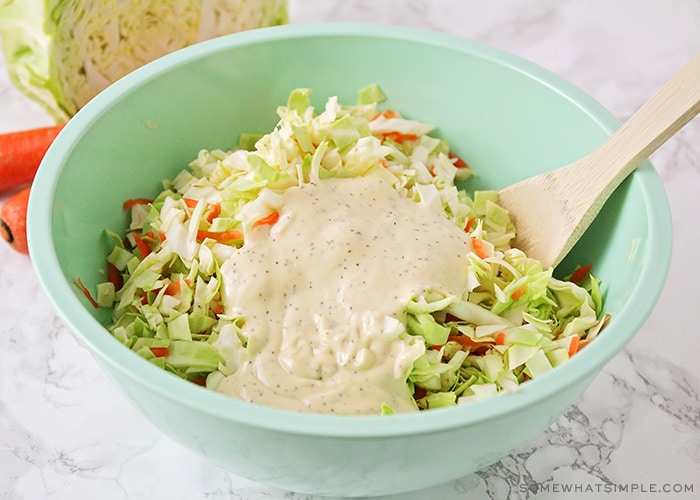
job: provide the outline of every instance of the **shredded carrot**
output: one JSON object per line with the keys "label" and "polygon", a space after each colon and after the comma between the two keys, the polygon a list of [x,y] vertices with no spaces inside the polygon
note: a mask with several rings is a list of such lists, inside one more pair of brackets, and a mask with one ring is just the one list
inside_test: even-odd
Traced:
{"label": "shredded carrot", "polygon": [[169,355],[169,351],[168,347],[150,347],[150,349],[154,356],[158,358],[162,357],[166,357]]}
{"label": "shredded carrot", "polygon": [[266,225],[270,225],[274,224],[278,221],[280,216],[279,212],[273,212],[267,216],[260,219],[255,222],[252,227],[255,228],[259,226]]}
{"label": "shredded carrot", "polygon": [[516,301],[520,298],[521,298],[523,294],[527,291],[527,284],[524,284],[516,290],[511,296],[512,300]]}
{"label": "shredded carrot", "polygon": [[593,341],[593,339],[587,339],[583,340],[580,340],[578,344],[578,348],[577,348],[576,352],[579,352],[585,347]]}
{"label": "shredded carrot", "polygon": [[453,341],[458,343],[464,346],[475,347],[486,346],[491,345],[495,342],[493,340],[477,341],[472,340],[471,338],[465,335],[456,335],[448,337],[448,341]]}
{"label": "shredded carrot", "polygon": [[191,208],[195,208],[198,203],[198,200],[189,198],[183,198],[183,201],[187,207]]}
{"label": "shredded carrot", "polygon": [[497,333],[495,340],[495,344],[498,345],[505,345],[505,341],[506,337],[505,332],[501,331]]}
{"label": "shredded carrot", "polygon": [[152,203],[153,200],[145,198],[132,198],[134,199],[129,199],[124,202],[122,206],[124,210],[127,210],[132,208],[137,205],[146,205]]}
{"label": "shredded carrot", "polygon": [[589,273],[592,267],[592,264],[587,264],[577,269],[571,274],[570,281],[574,283],[578,283],[586,277]]}
{"label": "shredded carrot", "polygon": [[[144,242],[149,243],[147,242],[151,242],[154,244],[158,243],[158,242],[162,243],[163,239],[161,239],[161,234],[160,232],[157,236],[153,231],[148,231],[144,233],[143,233],[141,237]],[[150,252],[151,251],[153,250],[149,248]]]}
{"label": "shredded carrot", "polygon": [[181,282],[179,281],[173,281],[166,286],[165,294],[168,295],[177,295],[181,290]]}
{"label": "shredded carrot", "polygon": [[223,314],[224,310],[224,307],[222,303],[218,303],[213,306],[213,312],[218,315]]}
{"label": "shredded carrot", "polygon": [[476,221],[476,217],[471,217],[467,222],[465,227],[464,230],[466,232],[470,232],[473,227]]}
{"label": "shredded carrot", "polygon": [[388,132],[390,133],[383,134],[384,138],[390,140],[399,144],[402,144],[407,141],[414,141],[418,140],[418,136],[415,134],[406,134],[398,132]]}
{"label": "shredded carrot", "polygon": [[372,121],[378,119],[379,117],[383,117],[389,119],[394,118],[400,116],[394,111],[389,109],[382,112],[376,114],[370,121]]}
{"label": "shredded carrot", "polygon": [[569,347],[568,353],[569,357],[571,357],[578,352],[580,343],[580,337],[578,336],[573,336],[571,340]]}
{"label": "shredded carrot", "polygon": [[224,243],[243,239],[243,234],[239,231],[236,230],[220,232],[214,232],[203,230],[199,230],[197,233],[197,240],[202,241],[207,238],[209,238],[221,243]]}
{"label": "shredded carrot", "polygon": [[90,292],[87,288],[83,283],[80,277],[75,280],[77,284],[80,288],[83,293],[95,308],[99,308],[99,304],[97,302],[92,296]]}
{"label": "shredded carrot", "polygon": [[474,251],[479,258],[484,259],[489,256],[487,251],[483,240],[478,238],[472,238],[472,246]]}
{"label": "shredded carrot", "polygon": [[213,220],[217,218],[221,214],[221,210],[222,210],[221,204],[218,203],[216,204],[209,205],[209,212],[207,217],[207,221],[211,224]]}
{"label": "shredded carrot", "polygon": [[152,251],[149,245],[136,233],[133,234],[134,241],[143,261]]}
{"label": "shredded carrot", "polygon": [[112,283],[115,287],[115,291],[119,291],[123,285],[123,277],[117,267],[110,263],[108,263],[108,281]]}
{"label": "shredded carrot", "polygon": [[469,168],[468,164],[462,159],[458,156],[453,153],[449,153],[449,158],[454,159],[454,163],[455,167],[460,168]]}
{"label": "shredded carrot", "polygon": [[472,339],[465,335],[457,335],[453,336],[449,336],[447,341],[453,341],[461,344],[464,348],[468,349],[469,353],[475,355],[484,355],[492,348],[494,344],[494,340],[490,339],[481,342],[472,340]]}

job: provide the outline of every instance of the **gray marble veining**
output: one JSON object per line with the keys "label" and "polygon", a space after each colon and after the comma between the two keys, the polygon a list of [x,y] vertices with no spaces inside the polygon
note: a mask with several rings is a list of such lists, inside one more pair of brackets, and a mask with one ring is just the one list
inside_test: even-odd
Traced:
{"label": "gray marble veining", "polygon": [[[668,280],[655,310],[631,344],[605,368],[574,405],[552,423],[547,430],[505,458],[449,484],[397,497],[404,499],[575,499],[700,498],[700,310],[697,292],[700,274],[697,263],[700,243],[697,198],[700,191],[700,124],[696,120],[651,157],[664,182],[673,213],[674,253]],[[33,274],[29,260],[0,245],[0,498],[10,500],[98,498],[103,499],[316,499],[310,496],[269,488],[222,471],[160,434],[124,400],[56,316]],[[292,23],[336,21],[395,24],[435,30],[475,40],[519,55],[555,72],[582,88],[624,121],[675,71],[700,48],[700,0],[590,0],[515,0],[507,2],[444,0],[331,0],[327,1],[289,0]],[[51,124],[49,117],[10,86],[0,59],[0,133]]]}

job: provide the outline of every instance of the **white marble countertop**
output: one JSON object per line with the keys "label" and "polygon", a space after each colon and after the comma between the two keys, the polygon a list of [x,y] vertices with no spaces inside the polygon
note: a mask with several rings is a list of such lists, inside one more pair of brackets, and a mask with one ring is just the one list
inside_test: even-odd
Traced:
{"label": "white marble countertop", "polygon": [[[478,472],[433,489],[400,497],[408,499],[700,498],[700,310],[698,296],[700,268],[696,263],[700,241],[697,201],[700,190],[700,118],[663,146],[651,159],[662,177],[670,201],[675,232],[673,259],[666,287],[653,313],[635,339],[604,370],[576,403],[543,433],[511,455]],[[165,437],[138,413],[109,382],[55,314],[39,286],[29,259],[0,243],[0,499],[309,499],[313,497],[269,488],[224,472]],[[596,98],[624,121],[676,70],[700,48],[700,2],[688,0],[564,0],[520,0],[505,2],[483,2],[475,0],[336,0],[330,1],[290,0],[291,22],[353,21],[408,25],[454,34],[510,51],[560,74]],[[0,60],[0,133],[51,124],[49,116],[11,87]]]}

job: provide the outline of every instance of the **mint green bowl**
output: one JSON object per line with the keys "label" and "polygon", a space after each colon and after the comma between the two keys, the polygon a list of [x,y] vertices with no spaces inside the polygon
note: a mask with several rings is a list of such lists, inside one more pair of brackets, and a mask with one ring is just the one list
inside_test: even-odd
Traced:
{"label": "mint green bowl", "polygon": [[576,264],[593,262],[605,294],[605,308],[613,317],[603,335],[565,365],[523,386],[521,392],[443,410],[386,417],[344,417],[294,413],[245,403],[209,391],[165,373],[128,350],[107,333],[108,312],[93,309],[73,283],[79,277],[90,286],[105,279],[106,228],[122,230],[126,223],[121,203],[128,198],[155,196],[164,178],[171,178],[204,148],[227,148],[236,144],[239,132],[267,132],[277,121],[275,110],[295,87],[311,87],[314,103],[320,107],[331,94],[345,102],[355,102],[357,89],[377,82],[389,97],[388,105],[410,117],[438,125],[440,134],[480,175],[468,188],[498,188],[581,157],[605,139],[620,123],[597,102],[559,77],[511,55],[466,40],[425,31],[377,25],[286,25],[241,33],[199,44],[162,58],[129,75],[100,94],[72,119],[47,153],[33,187],[28,216],[28,237],[35,270],[60,316],[128,399],[166,435],[240,476],[289,490],[326,495],[369,496],[419,489],[458,478],[500,459],[539,433],[574,402],[603,367],[633,338],[655,305],[666,276],[671,254],[671,222],[668,204],[659,177],[648,161],[619,188],[572,254],[556,270],[562,276]]}

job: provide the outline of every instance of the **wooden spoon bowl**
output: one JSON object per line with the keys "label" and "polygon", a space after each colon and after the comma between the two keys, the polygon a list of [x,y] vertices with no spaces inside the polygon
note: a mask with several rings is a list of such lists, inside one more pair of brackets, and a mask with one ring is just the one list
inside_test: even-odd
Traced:
{"label": "wooden spoon bowl", "polygon": [[700,112],[700,53],[698,53],[601,146],[582,159],[566,166],[522,181],[499,191],[499,203],[508,210],[516,228],[516,239],[513,246],[521,249],[530,257],[540,260],[545,267],[556,266],[568,253],[595,218],[606,201],[623,180],[656,150]]}

